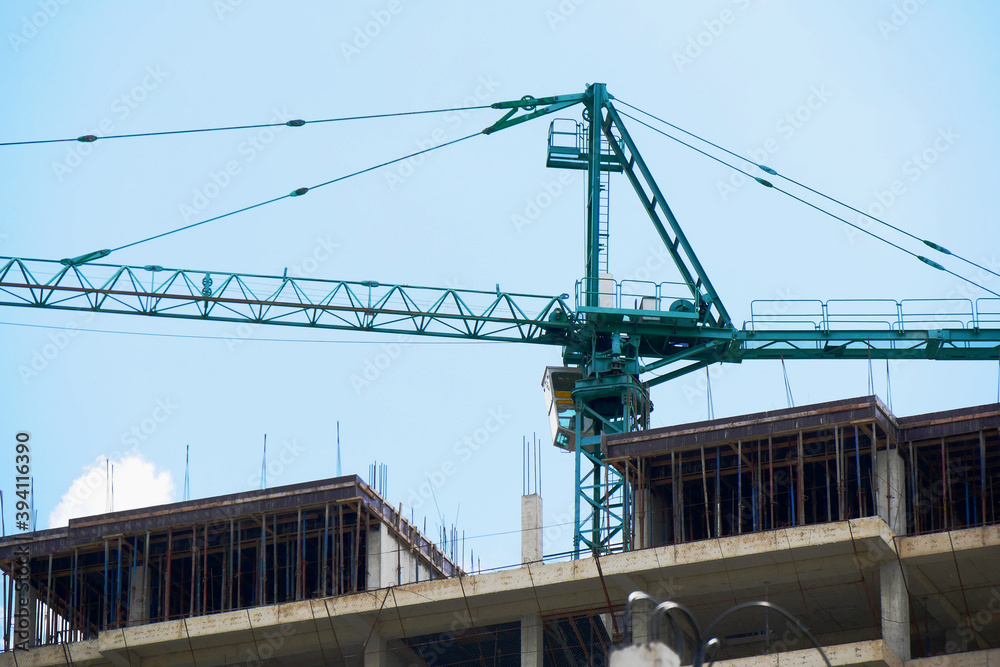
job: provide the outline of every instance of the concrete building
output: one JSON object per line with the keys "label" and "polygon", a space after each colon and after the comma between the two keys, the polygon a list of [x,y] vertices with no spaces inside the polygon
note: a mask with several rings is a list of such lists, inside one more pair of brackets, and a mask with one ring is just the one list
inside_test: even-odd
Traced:
{"label": "concrete building", "polygon": [[[540,497],[522,497],[522,565],[478,574],[466,574],[359,479],[351,477],[78,520],[68,527],[0,541],[0,566],[9,578],[6,647],[13,647],[21,597],[29,610],[30,650],[0,653],[0,665],[134,665],[319,664],[342,665],[603,665],[624,631],[623,604],[633,590],[686,604],[702,628],[736,603],[765,599],[790,611],[808,627],[834,665],[1000,665],[1000,404],[898,419],[874,396],[608,437],[603,444],[607,460],[629,478],[630,494],[627,551],[551,563],[542,559]],[[729,616],[716,630],[722,645],[712,654],[721,665],[822,664],[803,633],[774,612],[749,608]],[[634,639],[646,635],[642,614],[635,615]],[[26,582],[27,596],[15,596],[17,577]]]}

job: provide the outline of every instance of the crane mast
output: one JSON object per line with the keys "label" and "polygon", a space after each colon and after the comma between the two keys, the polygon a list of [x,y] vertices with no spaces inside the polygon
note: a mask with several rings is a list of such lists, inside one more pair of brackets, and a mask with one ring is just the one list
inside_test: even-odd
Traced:
{"label": "crane mast", "polygon": [[[543,379],[554,445],[575,454],[574,556],[631,549],[633,517],[629,484],[604,461],[604,437],[649,428],[651,387],[715,363],[736,363],[753,359],[895,359],[996,360],[1000,357],[1000,299],[878,301],[874,309],[858,310],[856,301],[800,301],[778,318],[760,302],[751,303],[751,320],[735,326],[614,105],[604,83],[594,83],[581,94],[514,100],[491,105],[507,113],[482,133],[486,135],[578,104],[584,107],[583,122],[557,118],[549,127],[547,166],[586,171],[585,244],[584,275],[576,284],[572,306],[569,294],[541,295],[488,290],[470,290],[179,269],[94,263],[111,251],[99,251],[61,261],[0,256],[0,305],[324,329],[550,345],[561,347],[563,366],[547,368]],[[681,276],[678,282],[657,284],[615,280],[608,270],[609,209],[607,196],[612,173],[626,177]]]}

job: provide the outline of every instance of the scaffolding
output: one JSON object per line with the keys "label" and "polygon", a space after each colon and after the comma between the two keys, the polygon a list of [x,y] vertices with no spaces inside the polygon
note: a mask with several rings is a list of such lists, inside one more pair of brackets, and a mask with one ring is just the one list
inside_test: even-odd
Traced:
{"label": "scaffolding", "polygon": [[628,520],[633,544],[640,548],[870,516],[883,516],[898,534],[915,534],[992,524],[1000,515],[1000,403],[897,419],[876,396],[858,398],[606,437],[608,462],[628,479],[635,500]]}
{"label": "scaffolding", "polygon": [[[28,646],[81,641],[105,630],[265,605],[347,594],[403,581],[422,581],[458,575],[460,568],[391,505],[354,475],[345,477],[71,520],[68,526],[0,539],[0,568],[4,577],[5,620],[4,651],[21,643],[11,630],[21,617],[27,618]],[[388,551],[393,551],[394,568],[380,567]]]}

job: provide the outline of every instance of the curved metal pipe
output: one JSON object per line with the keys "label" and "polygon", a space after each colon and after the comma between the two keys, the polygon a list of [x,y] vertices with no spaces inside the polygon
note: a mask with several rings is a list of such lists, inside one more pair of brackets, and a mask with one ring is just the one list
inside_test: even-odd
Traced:
{"label": "curved metal pipe", "polygon": [[[765,601],[751,601],[739,604],[727,610],[721,614],[706,628],[705,635],[711,637],[712,630],[723,620],[732,614],[751,607],[762,607],[773,610],[784,616],[789,620],[812,642],[814,647],[819,651],[827,667],[832,667],[832,666],[827,656],[813,635],[792,614],[775,604]],[[708,642],[718,641],[716,638],[712,637]],[[709,666],[714,665],[714,658]]]}
{"label": "curved metal pipe", "polygon": [[[659,600],[646,593],[639,591],[634,591],[628,596],[625,607],[624,628],[622,637],[623,643],[627,642],[631,642],[631,637],[630,632],[632,624],[632,605],[639,600],[645,600],[651,602],[655,607],[660,604]],[[647,645],[649,635],[647,627]]]}
{"label": "curved metal pipe", "polygon": [[699,663],[702,650],[702,635],[698,625],[691,611],[679,603],[671,601],[665,601],[655,607],[653,614],[653,635],[659,635],[660,618],[666,614],[670,620],[675,637],[677,657],[682,659],[684,650],[683,636],[675,619],[672,612],[679,611],[685,616],[694,634],[695,646],[695,664]]}

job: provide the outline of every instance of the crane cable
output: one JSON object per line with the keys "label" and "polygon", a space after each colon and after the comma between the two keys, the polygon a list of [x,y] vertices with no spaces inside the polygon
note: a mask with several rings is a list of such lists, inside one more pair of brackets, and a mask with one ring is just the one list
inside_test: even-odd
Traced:
{"label": "crane cable", "polygon": [[[1000,277],[999,273],[953,252],[937,243],[924,239],[901,228],[863,211],[834,197],[830,196],[792,178],[780,173],[769,167],[759,164],[748,158],[723,147],[702,137],[632,105],[622,100],[617,99],[621,104],[658,121],[730,155],[753,165],[770,175],[777,176],[815,194],[909,237],[943,254],[949,255],[995,276]],[[756,180],[761,180],[741,170],[737,170]]]}
{"label": "crane cable", "polygon": [[152,236],[113,248],[96,251],[73,258],[67,258],[59,261],[67,266],[78,266],[105,257],[114,252],[196,227],[289,198],[302,196],[308,192],[329,185],[423,154],[452,145],[480,135],[480,131],[466,136],[387,161],[341,176],[326,181],[310,187],[301,187],[287,194],[248,206]]}
{"label": "crane cable", "polygon": [[190,129],[98,136],[91,134],[70,138],[4,142],[0,142],[0,147],[70,142],[92,143],[100,140],[119,139],[214,132],[236,130],[258,129],[276,127],[299,127],[310,124],[328,123],[396,117],[465,111],[491,108],[489,104],[476,106],[460,107],[375,114],[309,120],[297,119],[282,122]]}
{"label": "crane cable", "polygon": [[[660,134],[732,169],[747,176],[760,184],[784,194],[804,204],[853,228],[903,252],[936,269],[940,270],[989,293],[1000,298],[1000,294],[966,277],[952,271],[937,262],[911,251],[848,220],[801,198],[784,189],[762,178],[757,177],[750,173],[724,160],[690,144],[619,109],[618,113]],[[975,263],[955,255],[942,247],[927,241],[922,241],[926,244],[945,253],[956,257],[996,275],[1000,275]],[[707,141],[696,137],[701,140],[752,164],[756,164],[749,160]],[[796,182],[786,178],[768,167],[757,165],[767,173],[780,176],[786,180],[798,184]],[[821,195],[828,199],[835,200],[825,195]],[[626,102],[621,103],[631,107]]]}

